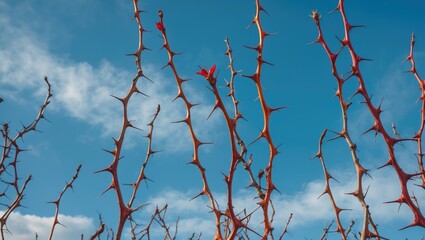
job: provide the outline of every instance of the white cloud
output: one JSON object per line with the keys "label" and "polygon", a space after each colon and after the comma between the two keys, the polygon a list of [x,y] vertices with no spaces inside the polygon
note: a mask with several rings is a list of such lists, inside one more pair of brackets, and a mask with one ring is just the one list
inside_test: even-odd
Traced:
{"label": "white cloud", "polygon": [[[324,189],[324,184],[322,180],[308,182],[303,189],[292,195],[284,195],[274,194],[273,201],[276,211],[274,223],[277,235],[287,221],[290,212],[294,214],[289,227],[291,234],[296,237],[307,229],[315,236],[321,235],[321,225],[324,221],[328,223],[335,217],[327,195],[317,199]],[[203,239],[211,239],[213,234],[214,218],[208,207],[209,203],[207,197],[190,200],[197,193],[193,192],[181,192],[173,190],[166,190],[147,200],[150,205],[145,206],[135,218],[140,223],[146,223],[157,206],[161,207],[168,203],[166,221],[172,232],[178,218],[178,238],[190,237],[193,233],[197,234],[202,233]],[[409,224],[412,217],[407,207],[403,207],[398,211],[398,204],[383,204],[383,202],[397,198],[400,193],[398,182],[394,179],[394,175],[389,168],[373,174],[373,180],[365,180],[365,187],[371,185],[366,200],[370,207],[373,218],[380,225],[381,233],[385,236],[391,236],[392,229],[398,229]],[[26,215],[16,212],[10,216],[7,225],[14,239],[33,239],[36,232],[40,239],[46,239],[50,231],[53,217],[42,217],[34,215]],[[332,182],[332,191],[339,207],[353,209],[349,211],[344,211],[341,215],[345,228],[351,220],[357,220],[354,230],[358,228],[362,218],[362,211],[360,205],[354,197],[346,194],[354,189],[354,177],[343,172],[333,172],[340,182]],[[88,236],[94,233],[96,227],[93,219],[82,216],[72,216],[60,215],[59,219],[66,227],[58,225],[55,230],[55,239],[78,239],[81,234]],[[246,208],[248,213],[258,208],[254,192],[246,190],[235,191],[234,200],[235,212],[239,212]],[[258,210],[252,215],[250,226],[260,232],[262,227],[262,210]],[[215,197],[221,209],[226,208],[226,193],[215,193]],[[156,238],[164,236],[163,231],[155,222],[151,232],[151,237]],[[417,199],[425,199],[424,192],[419,191],[415,192]]]}
{"label": "white cloud", "polygon": [[[308,182],[303,189],[292,195],[284,195],[274,194],[273,201],[276,212],[274,223],[276,228],[275,234],[279,233],[287,221],[289,214],[294,213],[289,228],[294,235],[301,234],[307,227],[311,233],[316,232],[313,236],[317,236],[321,234],[323,222],[330,223],[334,218],[334,212],[327,195],[318,198],[325,188],[323,180]],[[193,233],[201,233],[207,239],[211,239],[214,231],[214,217],[210,212],[208,199],[204,197],[188,201],[197,194],[193,192],[180,192],[172,190],[167,190],[147,200],[151,205],[146,206],[139,215],[140,219],[147,219],[157,206],[161,207],[168,203],[167,224],[174,226],[176,220],[179,219],[178,237],[184,237],[189,236]],[[393,230],[401,228],[409,224],[413,219],[412,215],[406,206],[402,206],[398,211],[398,204],[385,204],[384,202],[396,199],[400,194],[399,184],[395,175],[390,169],[384,169],[373,173],[373,180],[364,178],[364,188],[370,187],[366,199],[375,222],[380,225],[381,233],[385,236],[391,236]],[[358,229],[363,218],[361,206],[355,197],[345,194],[355,189],[355,176],[342,171],[333,171],[334,176],[341,182],[331,182],[332,191],[339,207],[352,210],[342,212],[340,216],[346,229],[352,220],[357,220],[354,230]],[[258,208],[257,201],[252,191],[243,190],[235,192],[234,199],[235,212],[239,212],[246,208],[248,213]],[[252,216],[250,223],[252,228],[262,232],[262,211],[258,209]],[[226,193],[215,193],[215,197],[222,210],[226,208]],[[157,237],[163,236],[163,230],[156,227],[152,232]],[[425,195],[421,190],[414,193],[418,199],[424,199]]]}
{"label": "white cloud", "polygon": [[[20,240],[35,239],[35,235],[37,234],[39,239],[48,239],[54,219],[53,217],[42,217],[34,215],[22,214],[18,212],[14,212],[9,216],[7,223],[7,228],[9,232],[5,232],[5,238],[8,239]],[[92,219],[82,216],[70,216],[59,214],[59,221],[65,226],[57,225],[55,228],[53,239],[70,240],[80,239],[82,233],[86,237],[91,236],[96,230]]]}
{"label": "white cloud", "polygon": [[[26,91],[36,92],[39,97],[44,96],[46,88],[42,79],[44,75],[48,76],[52,85],[54,95],[50,106],[57,111],[64,111],[69,116],[101,127],[104,136],[113,136],[117,134],[121,126],[121,103],[110,96],[123,97],[127,93],[134,73],[116,67],[108,61],[104,59],[97,67],[87,62],[76,62],[50,53],[47,47],[41,41],[41,37],[29,29],[16,25],[6,16],[1,16],[0,21],[0,58],[3,62],[0,66],[0,82],[5,88],[0,91],[6,99],[13,99],[18,101],[21,95]],[[188,137],[184,138],[180,136],[189,136],[186,126],[179,124],[171,124],[171,122],[183,119],[186,111],[182,102],[178,101],[171,103],[177,92],[174,79],[171,79],[163,74],[160,69],[148,64],[143,64],[144,72],[154,83],[150,83],[145,79],[139,79],[139,89],[151,97],[134,96],[130,102],[128,111],[131,119],[137,127],[145,129],[158,104],[161,104],[161,112],[157,120],[154,139],[166,142],[167,150],[185,150],[191,145]],[[205,103],[212,100],[185,84],[184,86],[188,97],[192,102],[202,102],[203,104],[193,109],[194,124],[204,127],[197,128],[197,133],[202,140],[209,141],[214,131],[218,117],[212,117],[209,124],[205,126],[204,122],[211,108],[211,104]]]}

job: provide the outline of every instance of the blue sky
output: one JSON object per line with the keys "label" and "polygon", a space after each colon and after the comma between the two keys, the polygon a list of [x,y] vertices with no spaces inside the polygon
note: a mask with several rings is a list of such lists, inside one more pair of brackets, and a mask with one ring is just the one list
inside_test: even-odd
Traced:
{"label": "blue sky", "polygon": [[[113,147],[112,137],[117,137],[120,127],[121,105],[109,95],[124,96],[135,72],[134,58],[124,56],[137,48],[137,25],[131,20],[132,6],[131,1],[67,1],[20,1],[1,1],[0,6],[0,95],[5,101],[0,104],[0,121],[10,123],[12,129],[19,129],[21,122],[28,123],[34,118],[47,90],[42,80],[46,74],[51,81],[54,95],[46,113],[47,121],[40,122],[39,132],[28,135],[21,144],[32,151],[23,153],[20,165],[22,176],[33,175],[23,203],[27,208],[19,208],[9,221],[10,239],[29,239],[38,233],[41,239],[46,239],[54,213],[54,206],[46,203],[54,200],[81,162],[83,167],[72,191],[66,193],[62,202],[60,219],[67,227],[57,226],[56,239],[76,239],[82,232],[88,237],[98,227],[97,214],[101,213],[106,224],[115,229],[118,213],[115,196],[112,192],[99,196],[110,183],[110,175],[93,173],[107,166],[112,158],[99,149]],[[195,130],[202,140],[215,143],[202,148],[201,156],[214,192],[220,201],[225,199],[225,186],[220,172],[228,172],[230,153],[224,120],[218,111],[206,121],[215,99],[207,88],[205,80],[196,74],[199,68],[217,64],[219,84],[223,86],[229,77],[224,39],[228,36],[234,52],[235,68],[249,75],[255,71],[255,53],[243,47],[254,45],[258,42],[256,27],[247,28],[254,14],[254,1],[162,1],[141,1],[140,8],[148,11],[141,16],[144,26],[150,31],[145,34],[145,43],[151,50],[143,53],[145,74],[154,82],[142,81],[138,87],[150,97],[135,96],[130,105],[130,116],[143,131],[130,131],[124,146],[125,160],[120,168],[121,182],[132,182],[146,152],[146,126],[158,103],[162,109],[155,126],[152,148],[162,151],[151,159],[146,174],[152,181],[141,187],[137,202],[150,204],[135,215],[141,221],[149,217],[157,204],[169,203],[168,221],[172,225],[180,216],[179,239],[185,239],[193,232],[203,231],[204,239],[211,239],[209,228],[214,221],[207,205],[207,198],[188,201],[200,191],[202,183],[197,169],[189,164],[192,152],[188,131],[184,124],[171,124],[185,115],[183,102],[173,100],[178,90],[169,68],[161,70],[167,59],[165,50],[160,50],[163,41],[155,27],[158,9],[163,9],[168,37],[173,50],[185,53],[175,59],[181,77],[193,79],[184,86],[190,101],[202,104],[194,110]],[[337,37],[343,36],[339,13],[326,14],[336,6],[337,1],[263,1],[269,15],[263,15],[264,29],[277,35],[266,40],[264,58],[275,66],[264,66],[263,80],[266,97],[271,106],[288,106],[285,110],[272,115],[271,128],[275,143],[282,143],[275,165],[274,181],[281,193],[273,194],[277,212],[275,223],[277,236],[291,211],[294,215],[286,239],[319,239],[323,228],[334,218],[327,195],[317,199],[324,188],[323,174],[319,160],[309,160],[316,153],[319,136],[325,128],[337,131],[341,129],[340,109],[335,93],[336,83],[332,76],[329,61],[321,46],[312,44],[318,34],[309,14],[316,9],[320,12],[325,36],[335,51],[338,45]],[[363,74],[376,103],[383,99],[384,122],[388,128],[394,122],[402,136],[411,137],[419,125],[419,93],[416,81],[411,74],[404,73],[411,65],[402,62],[408,54],[411,32],[416,34],[416,57],[419,73],[425,72],[425,37],[423,14],[425,3],[419,0],[399,1],[363,1],[347,1],[346,8],[349,19],[353,24],[362,24],[368,27],[353,31],[353,43],[360,55],[374,60],[362,65]],[[361,134],[373,123],[359,97],[355,97],[349,115],[351,133],[359,148],[360,159],[371,171],[372,179],[364,180],[370,187],[367,199],[382,235],[391,239],[417,239],[425,234],[425,229],[413,228],[402,231],[396,230],[409,224],[413,218],[407,207],[381,203],[397,198],[400,191],[393,169],[376,170],[388,157],[381,138]],[[340,206],[354,210],[342,214],[345,226],[354,218],[358,221],[354,228],[358,230],[361,222],[361,209],[355,198],[343,194],[354,190],[355,176],[348,150],[343,140],[324,144],[324,152],[330,172],[340,181],[331,183]],[[254,85],[247,79],[237,76],[236,89],[242,112],[248,121],[240,121],[238,125],[246,142],[251,142],[263,127]],[[253,191],[244,188],[250,181],[242,170],[237,172],[235,187],[237,207],[256,208]],[[405,144],[397,148],[404,169],[414,173],[416,144]],[[264,168],[268,153],[265,143],[261,141],[248,146],[254,157],[254,173]],[[424,190],[412,187],[419,201],[425,199]],[[349,71],[348,62],[341,60],[341,74]],[[347,92],[355,91],[356,81],[347,82]],[[339,235],[331,234],[328,239],[340,239]],[[344,52],[340,57],[349,60]]]}

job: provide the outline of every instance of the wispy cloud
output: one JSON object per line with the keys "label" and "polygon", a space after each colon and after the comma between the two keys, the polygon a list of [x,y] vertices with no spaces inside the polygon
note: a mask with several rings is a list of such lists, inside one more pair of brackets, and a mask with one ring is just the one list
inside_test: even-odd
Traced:
{"label": "wispy cloud", "polygon": [[[43,96],[46,89],[42,80],[44,74],[48,76],[53,86],[54,96],[51,106],[57,111],[62,111],[74,118],[100,127],[104,136],[117,135],[121,125],[121,103],[110,96],[124,97],[127,92],[133,77],[133,73],[116,67],[107,60],[104,60],[95,66],[87,62],[78,62],[52,54],[42,42],[40,36],[30,30],[15,24],[5,15],[0,18],[0,58],[3,62],[0,66],[0,82],[5,88],[0,90],[4,98],[18,100],[22,94],[32,91],[39,97]],[[145,129],[158,104],[161,104],[161,112],[158,118],[154,139],[165,142],[167,149],[178,150],[186,149],[190,145],[189,138],[182,138],[181,136],[188,136],[186,128],[171,122],[183,119],[186,112],[183,104],[178,101],[171,103],[177,91],[173,79],[166,75],[158,68],[152,65],[144,64],[144,74],[153,80],[153,84],[142,78],[139,88],[150,97],[138,96],[134,97],[130,103],[128,111],[131,119],[137,127]],[[194,108],[193,115],[196,124],[200,125],[198,134],[203,138],[209,139],[213,135],[218,117],[212,117],[209,125],[203,124],[211,108],[210,99],[186,84],[185,88],[190,99],[204,104]]]}
{"label": "wispy cloud", "polygon": [[[311,236],[319,236],[322,232],[323,223],[330,223],[335,216],[327,195],[318,198],[325,188],[323,180],[317,180],[308,183],[297,193],[290,195],[274,195],[273,202],[276,212],[274,223],[277,232],[282,229],[290,213],[294,213],[290,226],[290,231],[296,236],[302,236],[303,229],[308,228],[311,233],[318,231]],[[189,236],[193,233],[201,233],[207,239],[212,238],[213,233],[214,219],[209,212],[208,199],[198,198],[190,201],[189,199],[197,194],[193,192],[180,192],[172,190],[167,190],[148,200],[151,204],[144,208],[139,218],[150,217],[156,206],[161,207],[168,203],[167,222],[171,227],[179,218],[179,237]],[[369,188],[366,200],[376,223],[379,223],[383,236],[391,236],[393,230],[403,227],[409,224],[412,218],[408,208],[404,207],[399,208],[398,204],[385,204],[384,202],[393,200],[399,197],[400,190],[394,174],[390,169],[384,169],[373,174],[373,180],[365,178],[364,185]],[[353,229],[358,229],[363,218],[363,214],[361,206],[354,196],[346,194],[355,190],[355,175],[342,171],[334,171],[333,175],[341,182],[332,182],[332,191],[339,207],[351,210],[342,212],[341,216],[347,228],[352,219],[358,221]],[[243,190],[235,193],[234,201],[235,211],[239,212],[245,209],[250,212],[258,208],[254,192]],[[257,210],[252,216],[250,222],[252,227],[262,233],[262,210]],[[215,197],[221,208],[226,208],[226,193],[216,193]],[[152,232],[158,237],[164,234],[161,229],[157,229]],[[416,198],[425,198],[424,194],[418,191]]]}
{"label": "wispy cloud", "polygon": [[[294,213],[290,226],[290,231],[296,236],[312,226],[320,225],[324,222],[330,223],[334,217],[334,211],[326,194],[319,198],[325,188],[323,180],[318,180],[307,183],[300,191],[293,194],[274,195],[273,204],[276,211],[274,223],[277,232],[283,228],[290,213]],[[161,193],[147,201],[152,204],[144,208],[141,218],[150,216],[156,206],[162,206],[168,204],[168,213],[167,218],[171,226],[179,218],[179,233],[181,237],[189,236],[193,233],[200,233],[207,238],[212,238],[214,219],[208,207],[208,199],[200,198],[189,201],[196,194],[192,192],[181,192],[170,190]],[[403,206],[399,209],[398,204],[387,204],[383,202],[394,200],[400,196],[400,188],[395,174],[389,168],[373,173],[373,179],[364,178],[364,186],[369,189],[366,199],[375,222],[379,224],[383,236],[389,236],[412,221],[412,215],[407,207]],[[332,182],[332,191],[339,207],[351,210],[342,212],[341,216],[346,228],[352,220],[357,220],[354,230],[360,228],[363,214],[362,206],[352,195],[346,194],[355,190],[355,176],[344,171],[334,171],[333,174],[340,182]],[[250,220],[251,227],[261,232],[262,222],[262,212],[258,208],[255,193],[245,190],[235,192],[234,203],[235,211],[239,212],[245,209],[249,212],[255,211]],[[215,197],[220,207],[226,209],[226,193],[215,193]],[[425,194],[420,191],[415,192],[417,199],[425,199]],[[156,236],[163,236],[162,229],[155,229]]]}
{"label": "wispy cloud", "polygon": [[[7,225],[8,232],[5,233],[6,239],[24,240],[31,239],[35,239],[36,234],[38,235],[38,239],[48,239],[54,219],[53,217],[42,217],[34,215],[23,214],[16,212],[11,214],[8,220]],[[91,236],[94,232],[96,228],[92,219],[82,216],[70,216],[59,214],[59,221],[65,226],[57,225],[54,234],[54,239],[72,240],[79,239],[82,234],[86,237]]]}
{"label": "wispy cloud", "polygon": [[[323,191],[324,187],[323,181],[317,180],[308,183],[298,192],[291,195],[274,195],[273,202],[276,212],[274,223],[276,228],[276,234],[282,229],[290,213],[294,213],[290,226],[290,231],[293,237],[301,237],[307,227],[312,236],[320,236],[323,222],[328,223],[335,217],[327,195],[318,198]],[[209,203],[206,198],[190,199],[197,194],[191,191],[182,192],[168,189],[147,200],[150,204],[144,207],[135,217],[136,221],[142,224],[146,223],[157,206],[161,208],[167,203],[168,207],[166,222],[172,232],[174,226],[178,220],[178,236],[182,238],[202,233],[203,239],[211,239],[214,233],[214,219],[208,207]],[[370,186],[366,200],[370,207],[374,220],[380,225],[381,233],[385,236],[392,236],[395,230],[409,224],[413,217],[405,206],[398,209],[398,204],[384,204],[385,201],[393,200],[399,196],[400,192],[398,184],[394,179],[394,175],[389,169],[380,171],[373,175],[373,180],[365,180],[365,186]],[[355,182],[351,175],[341,171],[333,173],[340,183],[332,182],[332,190],[339,207],[352,210],[342,212],[341,216],[347,228],[351,220],[357,220],[354,230],[360,227],[359,221],[362,221],[362,210],[360,205],[354,197],[345,193],[355,190]],[[40,239],[45,239],[50,231],[53,217],[42,217],[34,215],[24,215],[18,212],[11,215],[7,224],[8,229],[13,235],[13,239],[32,239],[37,232]],[[59,219],[66,227],[58,226],[55,231],[55,237],[59,239],[76,239],[82,234],[87,237],[94,232],[96,228],[94,220],[83,216],[74,216],[60,215]],[[258,208],[254,192],[246,190],[242,190],[235,193],[234,202],[235,212],[240,212],[245,209],[249,212],[255,211],[250,220],[251,227],[261,233],[262,221],[262,212]],[[220,208],[226,208],[226,193],[215,193],[215,197]],[[164,231],[155,223],[151,230],[151,236],[155,238],[164,236]],[[419,191],[415,194],[418,199],[425,198],[423,192]]]}

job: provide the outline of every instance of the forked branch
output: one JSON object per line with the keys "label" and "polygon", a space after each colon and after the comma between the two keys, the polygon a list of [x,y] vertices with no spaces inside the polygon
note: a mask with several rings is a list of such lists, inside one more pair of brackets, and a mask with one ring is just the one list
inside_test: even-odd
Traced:
{"label": "forked branch", "polygon": [[[346,80],[340,77],[337,70],[337,59],[342,49],[347,49],[351,58],[351,68],[350,75],[347,79],[352,77],[357,79],[358,83],[357,91],[353,94],[361,96],[374,121],[372,125],[366,132],[373,132],[381,135],[387,147],[388,155],[388,160],[382,167],[391,166],[397,175],[400,183],[401,194],[399,198],[387,203],[393,203],[404,204],[408,206],[414,216],[413,222],[405,228],[415,226],[425,227],[425,219],[419,207],[415,203],[410,195],[408,188],[408,181],[419,174],[407,174],[401,167],[395,153],[395,144],[412,139],[393,138],[384,126],[381,117],[382,109],[380,104],[376,107],[372,102],[371,97],[368,92],[360,67],[360,62],[368,59],[360,57],[354,49],[351,37],[351,30],[357,26],[350,24],[345,13],[344,0],[339,0],[338,4],[335,10],[339,12],[342,18],[344,29],[344,36],[341,41],[341,48],[336,52],[332,52],[329,47],[323,36],[320,24],[320,16],[317,11],[313,11],[312,17],[318,29],[318,36],[315,42],[322,45],[326,52],[331,62],[333,76],[337,79],[338,89],[336,94],[340,101],[343,117],[343,129],[338,136],[345,138],[350,149],[357,174],[357,188],[351,194],[357,198],[362,205],[364,212],[363,228],[360,235],[361,239],[372,238],[380,238],[376,226],[373,221],[367,204],[364,199],[365,195],[362,185],[362,178],[368,171],[361,165],[355,151],[357,147],[350,139],[348,132],[346,112],[351,103],[347,103],[343,97],[342,86]],[[416,72],[413,60],[411,72]],[[413,59],[412,49],[408,59]],[[416,141],[420,142],[420,136],[416,136]],[[418,147],[418,152],[422,152],[421,147]],[[369,225],[372,227],[373,231],[369,230]],[[421,127],[418,133],[422,134]],[[423,81],[419,81],[421,85]]]}
{"label": "forked branch", "polygon": [[0,129],[3,138],[2,153],[0,161],[0,176],[3,177],[5,173],[13,180],[8,181],[3,178],[2,180],[7,186],[3,193],[0,194],[0,199],[2,200],[7,197],[9,186],[11,187],[15,198],[9,203],[5,204],[6,209],[0,217],[0,228],[2,239],[4,239],[4,233],[7,229],[6,224],[9,217],[14,210],[22,205],[21,201],[24,197],[24,193],[27,185],[32,178],[30,174],[20,186],[20,178],[18,169],[18,165],[20,153],[24,151],[19,145],[18,141],[23,139],[29,132],[37,131],[37,126],[42,119],[45,119],[44,114],[46,109],[50,102],[52,95],[51,85],[47,77],[43,77],[47,87],[47,93],[44,101],[39,110],[37,115],[31,124],[22,127],[15,137],[10,137],[9,124],[4,122],[1,131]]}
{"label": "forked branch", "polygon": [[[144,94],[137,88],[138,81],[143,77],[149,79],[144,75],[141,63],[142,59],[142,51],[147,49],[143,42],[143,35],[145,30],[142,24],[140,15],[143,11],[139,10],[138,4],[138,0],[133,0],[134,14],[134,19],[137,24],[139,38],[138,47],[136,51],[130,55],[135,57],[135,62],[137,70],[127,94],[121,98],[113,96],[122,103],[122,126],[118,138],[114,140],[115,150],[104,150],[113,156],[113,161],[109,166],[97,172],[110,172],[112,179],[111,183],[104,193],[112,189],[114,189],[119,208],[119,218],[116,233],[116,239],[121,239],[122,234],[125,224],[133,212],[138,210],[143,206],[132,207],[137,191],[139,185],[142,180],[145,179],[144,170],[143,166],[138,178],[133,185],[133,193],[128,203],[125,202],[118,174],[118,169],[120,161],[122,158],[122,150],[125,137],[128,129],[131,128],[136,128],[132,123],[128,115],[128,105],[132,97],[136,94]],[[150,144],[151,137],[148,136],[149,140],[148,157],[153,153]],[[144,167],[148,161],[145,161]],[[159,112],[159,107],[156,111]]]}

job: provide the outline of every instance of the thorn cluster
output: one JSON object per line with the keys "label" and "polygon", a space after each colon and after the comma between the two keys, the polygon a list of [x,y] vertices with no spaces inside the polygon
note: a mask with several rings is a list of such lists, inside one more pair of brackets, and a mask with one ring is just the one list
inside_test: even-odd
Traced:
{"label": "thorn cluster", "polygon": [[171,227],[166,224],[166,219],[165,221],[167,210],[168,210],[168,206],[166,203],[162,208],[156,207],[155,211],[152,215],[150,221],[147,223],[145,228],[139,233],[135,234],[133,232],[133,239],[136,239],[136,235],[140,234],[141,235],[139,239],[144,239],[142,238],[147,237],[147,239],[151,239],[150,232],[151,234],[151,228],[154,222],[154,221],[163,229],[165,234],[164,239],[169,240],[175,240],[177,236],[178,228],[178,223],[179,221],[177,220],[173,233],[171,232],[170,228]]}

